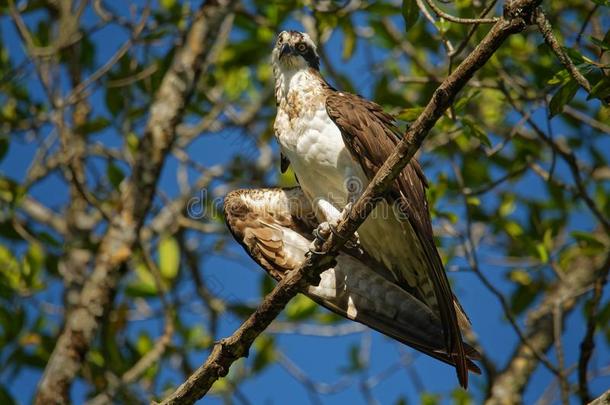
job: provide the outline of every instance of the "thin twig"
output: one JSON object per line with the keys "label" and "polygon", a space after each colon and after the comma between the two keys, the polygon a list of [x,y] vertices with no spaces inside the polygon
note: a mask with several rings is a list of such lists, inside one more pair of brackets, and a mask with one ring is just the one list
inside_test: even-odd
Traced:
{"label": "thin twig", "polygon": [[584,89],[589,93],[591,90],[591,86],[587,79],[582,75],[569,56],[563,49],[554,35],[552,31],[552,26],[541,8],[538,8],[535,13],[535,21],[545,41],[568,71],[571,77]]}
{"label": "thin twig", "polygon": [[584,33],[588,25],[591,20],[593,15],[599,7],[600,6],[599,4],[595,4],[587,15],[578,33],[575,41],[577,45],[580,45],[581,40]]}
{"label": "thin twig", "polygon": [[594,337],[597,324],[597,314],[604,287],[607,281],[607,274],[602,274],[596,281],[594,285],[593,295],[586,307],[587,326],[586,331],[580,346],[580,352],[578,364],[578,392],[582,404],[585,405],[591,401],[591,395],[588,384],[588,376],[587,374],[588,364],[593,352],[595,345]]}
{"label": "thin twig", "polygon": [[424,0],[429,7],[440,17],[448,21],[460,24],[492,24],[496,23],[499,19],[498,17],[488,18],[462,18],[454,16],[445,12],[436,5],[433,0]]}
{"label": "thin twig", "polygon": [[454,52],[454,48],[450,40],[446,36],[433,17],[428,11],[425,6],[423,2],[424,1],[430,6],[431,1],[427,0],[416,0],[416,3],[421,12],[428,21],[429,21],[439,34],[442,42],[446,49],[448,56],[452,55]]}
{"label": "thin twig", "polygon": [[[568,166],[570,170],[579,194],[589,209],[595,216],[609,236],[610,234],[610,220],[604,214],[593,199],[588,193],[582,177],[581,170],[578,164],[576,156],[571,151],[567,150],[549,137],[534,121],[530,116],[526,121],[533,130],[536,135],[552,148],[552,150],[560,155]],[[504,86],[500,86],[502,91],[513,108],[524,117],[527,115],[519,105],[515,102],[507,89]]]}
{"label": "thin twig", "polygon": [[553,330],[555,350],[558,364],[558,369],[559,373],[558,378],[562,403],[564,405],[569,405],[569,383],[567,380],[567,376],[565,366],[565,359],[562,341],[563,321],[562,302],[558,300],[554,303],[553,314]]}
{"label": "thin twig", "polygon": [[[450,56],[450,62],[453,62],[454,58],[458,56],[464,50],[468,43],[470,39],[474,34],[478,28],[480,24],[476,23],[472,25],[472,26],[466,36]],[[479,19],[484,18],[495,6],[498,0],[493,0],[481,13]]]}

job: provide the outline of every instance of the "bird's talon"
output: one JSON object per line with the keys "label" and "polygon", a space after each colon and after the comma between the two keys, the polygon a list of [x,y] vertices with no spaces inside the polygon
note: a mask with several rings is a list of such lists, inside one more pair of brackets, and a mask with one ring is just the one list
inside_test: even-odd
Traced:
{"label": "bird's talon", "polygon": [[317,228],[312,231],[314,232],[312,232],[316,240],[318,240],[324,242],[326,241],[326,237],[323,236],[321,230],[320,232],[319,228]]}

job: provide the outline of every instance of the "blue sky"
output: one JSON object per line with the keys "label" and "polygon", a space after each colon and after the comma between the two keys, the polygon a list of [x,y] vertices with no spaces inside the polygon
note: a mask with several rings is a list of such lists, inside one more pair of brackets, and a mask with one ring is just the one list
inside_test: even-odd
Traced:
{"label": "blue sky", "polygon": [[[427,391],[448,393],[458,385],[453,368],[418,353],[374,332],[332,338],[289,335],[276,335],[278,346],[299,367],[318,382],[335,383],[344,376],[340,369],[346,366],[350,347],[371,339],[371,365],[369,375],[375,375],[397,361],[398,357],[405,353],[413,356],[419,374]],[[497,299],[469,271],[451,274],[455,287],[455,291],[473,322],[473,326],[489,356],[502,366],[512,352],[518,338],[505,320]],[[221,256],[210,255],[200,263],[204,278],[216,282],[220,296],[229,300],[244,300],[251,303],[258,303],[261,270],[248,258],[238,245],[234,244],[230,250],[239,255],[239,263]],[[278,365],[273,365],[257,376],[245,382],[240,389],[252,404],[281,404],[289,401],[294,404],[311,404],[304,387]],[[190,155],[204,166],[227,162],[236,154],[244,151],[243,138],[238,131],[227,131],[203,136],[189,148]],[[329,54],[336,68],[350,77],[356,89],[365,96],[371,94],[374,73],[368,72],[367,49],[360,43],[353,58],[347,64],[340,59],[342,43],[340,35],[334,35],[326,46]],[[373,388],[374,397],[382,404],[394,403],[402,395],[411,403],[417,403],[418,393],[405,370],[399,370]],[[0,173],[18,180],[23,178],[36,150],[35,145],[23,140],[15,140],[11,143],[9,155],[0,163]],[[10,381],[5,380],[11,377],[0,373],[1,381],[21,403],[29,402],[36,382],[41,375],[38,371],[26,370]],[[57,176],[39,183],[32,191],[32,195],[52,207],[59,209],[66,200],[68,194]],[[105,61],[127,38],[121,30],[111,28],[99,31],[96,35],[98,49],[97,62]],[[580,307],[567,318],[564,347],[577,348],[584,331]],[[359,380],[356,376],[356,383],[336,394],[321,397],[323,404],[365,403],[358,388]],[[17,61],[23,57],[23,49],[10,21],[5,17],[0,20],[3,41]],[[526,393],[526,402],[530,403],[539,397],[552,380],[548,372],[539,366]],[[164,167],[159,187],[170,196],[178,194],[175,178],[177,163],[172,157]],[[492,282],[507,294],[512,284],[505,280],[505,268],[485,264],[483,269]],[[96,140],[110,145],[119,146],[123,140],[110,128],[96,135]],[[593,364],[607,364],[610,360],[610,353],[605,342],[598,338],[598,345]],[[137,330],[142,329],[159,332],[163,325],[156,320],[138,322],[131,333],[137,334]],[[98,90],[92,98],[94,113],[108,116],[102,95]],[[220,336],[229,335],[239,324],[237,319],[229,317],[221,321]],[[441,171],[451,172],[447,164],[436,163],[425,171],[432,182]],[[57,285],[42,295],[43,301],[60,302],[60,291]],[[162,383],[178,383],[182,381],[168,366],[160,379]],[[477,398],[481,398],[481,387],[484,381],[481,377],[471,376],[471,391]],[[610,378],[605,377],[593,381],[591,388],[596,394],[610,385]],[[533,178],[522,185],[528,193],[537,193],[541,188]],[[73,394],[76,403],[81,403],[85,391],[82,384],[76,384]],[[589,229],[592,224],[590,216],[584,214],[576,229]],[[191,360],[193,366],[205,361],[206,353],[192,353]],[[575,351],[566,351],[566,364],[574,364],[579,354]],[[27,85],[37,97],[43,98],[40,87],[32,80]],[[201,314],[183,314],[193,324],[204,320]],[[382,61],[385,54],[372,46],[374,60]],[[192,286],[185,282],[180,291],[186,296],[193,293]],[[483,257],[499,256],[499,252],[481,251]],[[210,237],[198,237],[200,245],[211,243]],[[208,397],[203,403],[222,403],[218,398]],[[555,129],[559,132],[563,130],[559,121],[554,120]],[[283,27],[301,29],[294,21]],[[38,310],[32,305],[28,310],[31,316]],[[92,15],[86,15],[86,21],[92,19]],[[277,153],[277,144],[272,146]],[[426,163],[427,157],[421,158]]]}

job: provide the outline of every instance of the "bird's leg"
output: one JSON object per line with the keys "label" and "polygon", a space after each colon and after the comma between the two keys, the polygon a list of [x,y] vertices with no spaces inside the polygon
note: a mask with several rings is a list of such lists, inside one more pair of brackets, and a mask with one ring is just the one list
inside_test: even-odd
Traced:
{"label": "bird's leg", "polygon": [[[358,233],[354,232],[348,240],[346,241],[345,246],[351,249],[360,249],[360,241]],[[353,205],[353,202],[350,201],[344,208],[342,212],[339,221],[347,220],[350,216]],[[331,232],[338,236],[333,226],[331,224]]]}
{"label": "bird's leg", "polygon": [[310,246],[310,251],[314,253],[320,253],[322,246],[326,241],[332,232],[330,221],[332,221],[340,216],[340,212],[329,202],[319,198],[314,204],[317,209],[318,217],[324,219],[313,232],[314,239]]}
{"label": "bird's leg", "polygon": [[[348,203],[346,207],[342,212],[329,202],[321,199],[316,202],[316,206],[321,216],[327,220],[321,222],[317,228],[313,231],[314,239],[310,247],[310,250],[315,253],[321,253],[320,251],[322,246],[330,236],[331,233],[338,237],[343,239],[336,230],[337,224],[348,216],[351,209],[352,203]],[[356,232],[346,242],[346,246],[349,248],[357,248],[359,245],[359,238]]]}
{"label": "bird's leg", "polygon": [[[345,179],[344,183],[347,194],[347,203],[340,215],[339,220],[347,220],[350,216],[353,205],[362,193],[364,189],[364,185],[361,179],[353,173],[349,167],[345,173]],[[358,249],[360,245],[359,235],[356,231],[345,244],[347,248]]]}

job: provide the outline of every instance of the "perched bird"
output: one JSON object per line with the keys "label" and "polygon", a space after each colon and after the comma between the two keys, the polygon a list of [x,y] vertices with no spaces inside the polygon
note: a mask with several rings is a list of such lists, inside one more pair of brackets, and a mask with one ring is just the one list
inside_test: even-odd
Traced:
{"label": "perched bird", "polygon": [[[321,305],[343,317],[359,322],[433,357],[449,364],[454,364],[454,359],[446,352],[441,321],[438,315],[406,289],[396,284],[393,275],[372,258],[356,249],[346,249],[339,253],[333,267],[321,273],[319,285],[310,285],[303,293]],[[312,240],[312,232],[318,224],[308,199],[299,187],[289,189],[257,189],[232,191],[224,199],[224,214],[229,230],[250,256],[274,278],[279,281],[289,271],[299,267],[303,262]],[[467,356],[466,363],[469,370],[480,373],[479,368],[471,361],[479,356],[475,350],[463,342]]]}
{"label": "perched bird", "polygon": [[[321,225],[316,233],[321,236],[339,220],[342,210],[357,198],[399,142],[400,133],[393,118],[378,105],[359,96],[334,89],[320,74],[316,46],[307,34],[295,31],[283,31],[279,35],[272,54],[277,110],[274,131],[281,148],[283,171],[291,164],[301,188],[309,200]],[[386,267],[393,274],[393,283],[403,289],[415,291],[417,297],[441,319],[446,350],[455,366],[460,384],[466,388],[468,378],[466,354],[460,328],[469,326],[469,320],[454,297],[439,254],[435,246],[428,207],[425,195],[426,179],[418,162],[413,159],[392,185],[384,200],[380,202],[358,230],[358,237],[364,251]]]}

